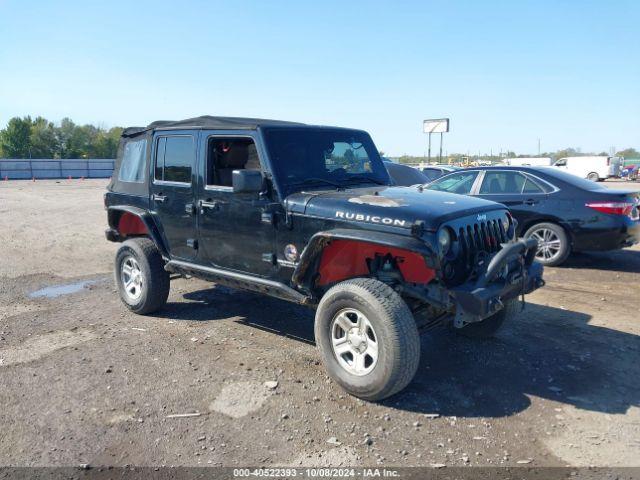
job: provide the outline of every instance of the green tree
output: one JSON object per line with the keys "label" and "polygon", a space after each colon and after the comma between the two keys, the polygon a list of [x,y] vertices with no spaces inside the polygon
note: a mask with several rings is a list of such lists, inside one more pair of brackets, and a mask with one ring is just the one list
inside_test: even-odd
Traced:
{"label": "green tree", "polygon": [[11,118],[8,123],[6,128],[0,132],[0,148],[4,157],[9,158],[30,158],[30,141],[31,127],[32,123],[29,116],[23,118],[15,117]]}
{"label": "green tree", "polygon": [[621,156],[625,158],[625,159],[630,158],[640,158],[640,152],[638,151],[634,148],[627,148],[616,153],[617,156]]}
{"label": "green tree", "polygon": [[31,148],[31,158],[55,158],[59,153],[59,148],[57,144],[57,138],[54,124],[42,117],[37,117],[33,122],[31,126],[30,140]]}
{"label": "green tree", "polygon": [[567,148],[565,149],[557,151],[553,156],[557,159],[560,158],[575,156],[579,156],[580,152],[577,150],[573,148]]}

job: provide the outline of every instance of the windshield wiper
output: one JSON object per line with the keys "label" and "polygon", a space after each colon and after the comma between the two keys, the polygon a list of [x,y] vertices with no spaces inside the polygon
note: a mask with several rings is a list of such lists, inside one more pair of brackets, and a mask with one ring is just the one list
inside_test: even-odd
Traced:
{"label": "windshield wiper", "polygon": [[346,181],[350,181],[355,180],[361,182],[365,182],[374,183],[378,185],[387,185],[385,182],[368,176],[362,175],[351,175],[347,178],[345,178]]}
{"label": "windshield wiper", "polygon": [[311,177],[305,179],[301,181],[292,183],[291,185],[299,185],[323,183],[333,186],[337,188],[343,188],[343,185],[340,184],[323,178],[315,177]]}

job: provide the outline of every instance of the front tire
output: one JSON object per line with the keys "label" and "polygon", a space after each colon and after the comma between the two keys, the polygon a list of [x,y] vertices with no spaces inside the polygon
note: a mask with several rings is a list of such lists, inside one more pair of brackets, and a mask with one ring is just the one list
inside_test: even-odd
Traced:
{"label": "front tire", "polygon": [[316,313],[315,324],[315,338],[329,376],[350,394],[366,400],[377,401],[399,392],[411,382],[417,370],[420,358],[420,341],[415,321],[406,303],[391,287],[377,280],[369,278],[357,278],[342,282],[334,286],[322,297]]}
{"label": "front tire", "polygon": [[486,339],[494,337],[497,332],[502,329],[506,321],[513,318],[519,310],[518,299],[512,299],[505,302],[504,308],[482,321],[468,324],[463,327],[455,329],[457,333],[468,338],[477,339]]}
{"label": "front tire", "polygon": [[557,224],[545,222],[534,225],[525,232],[524,238],[535,238],[538,242],[538,249],[536,253],[535,260],[546,266],[556,266],[562,264],[568,257],[571,251],[571,248],[568,237],[564,229]]}
{"label": "front tire", "polygon": [[127,308],[136,313],[144,315],[157,311],[165,305],[168,297],[170,286],[169,273],[164,270],[164,262],[160,253],[153,242],[147,238],[136,238],[125,241],[118,249],[115,260],[115,281],[122,301]]}

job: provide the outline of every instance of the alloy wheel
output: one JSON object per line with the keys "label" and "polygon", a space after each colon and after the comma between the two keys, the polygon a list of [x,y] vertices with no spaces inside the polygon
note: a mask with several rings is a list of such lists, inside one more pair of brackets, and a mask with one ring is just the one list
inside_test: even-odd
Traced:
{"label": "alloy wheel", "polygon": [[341,310],[336,314],[331,323],[331,342],[334,354],[340,366],[353,375],[362,376],[371,372],[377,364],[379,351],[378,346],[378,338],[371,323],[363,313],[355,309],[350,308]]}
{"label": "alloy wheel", "polygon": [[560,238],[553,230],[546,228],[542,228],[532,232],[530,237],[536,239],[538,243],[538,248],[536,254],[536,259],[546,262],[550,262],[556,259],[560,254],[562,246]]}
{"label": "alloy wheel", "polygon": [[121,266],[121,271],[120,276],[123,287],[126,294],[130,299],[136,301],[141,297],[144,287],[144,282],[143,275],[137,260],[132,256],[128,256],[123,259]]}

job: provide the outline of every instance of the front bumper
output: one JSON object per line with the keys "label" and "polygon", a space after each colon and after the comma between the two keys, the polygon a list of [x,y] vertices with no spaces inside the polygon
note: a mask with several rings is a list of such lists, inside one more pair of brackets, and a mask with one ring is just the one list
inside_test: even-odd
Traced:
{"label": "front bumper", "polygon": [[484,273],[474,282],[467,283],[452,289],[451,294],[456,305],[456,316],[454,322],[456,326],[481,321],[502,309],[506,301],[531,292],[544,285],[542,265],[534,261],[537,243],[534,239],[521,239],[515,242],[505,245],[491,260]]}

